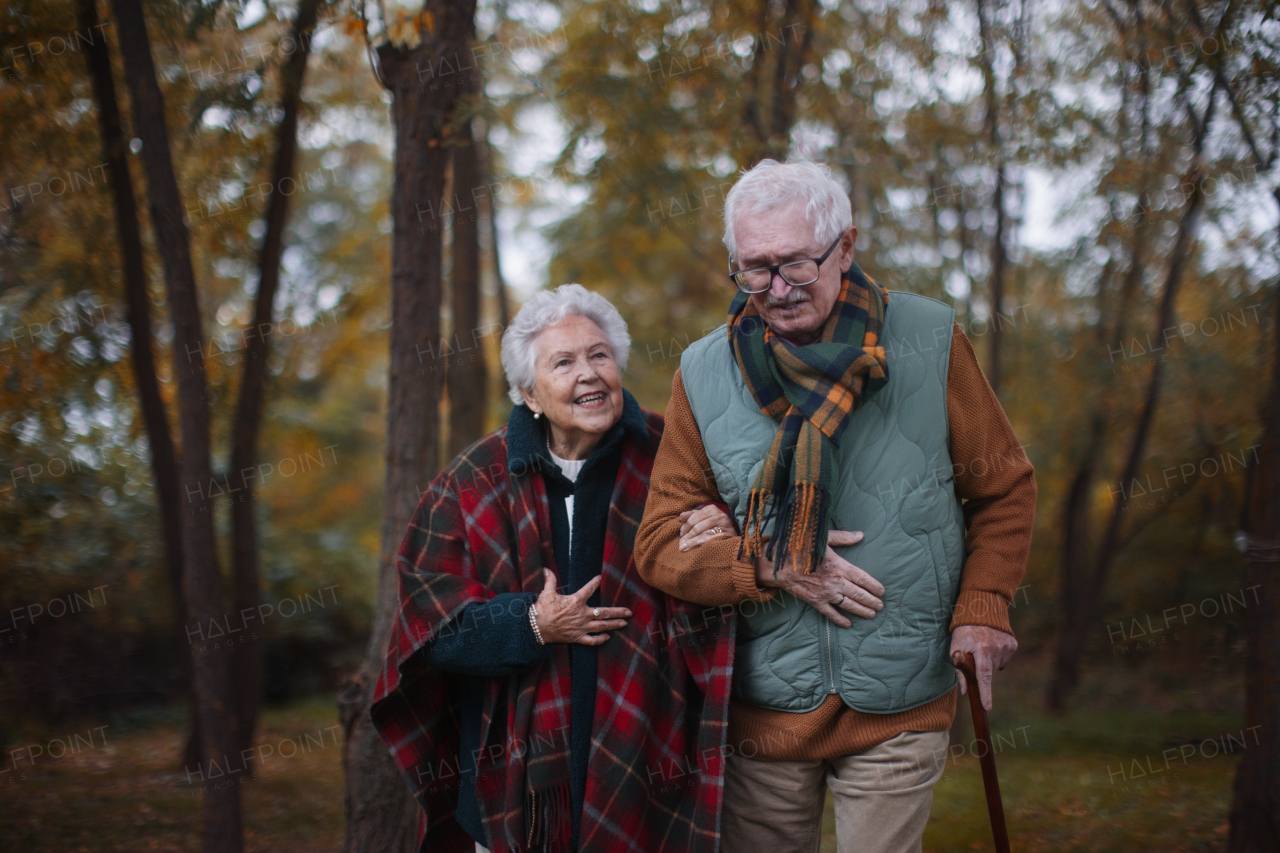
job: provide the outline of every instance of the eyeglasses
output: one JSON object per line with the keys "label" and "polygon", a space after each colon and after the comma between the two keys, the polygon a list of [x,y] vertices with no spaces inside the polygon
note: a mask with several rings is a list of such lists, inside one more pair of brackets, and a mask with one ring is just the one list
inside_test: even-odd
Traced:
{"label": "eyeglasses", "polygon": [[749,294],[761,293],[770,289],[774,274],[780,275],[785,282],[792,286],[806,286],[818,280],[820,267],[839,244],[844,236],[843,231],[821,257],[795,260],[769,266],[763,266],[746,270],[733,271],[731,261],[729,276],[739,290]]}

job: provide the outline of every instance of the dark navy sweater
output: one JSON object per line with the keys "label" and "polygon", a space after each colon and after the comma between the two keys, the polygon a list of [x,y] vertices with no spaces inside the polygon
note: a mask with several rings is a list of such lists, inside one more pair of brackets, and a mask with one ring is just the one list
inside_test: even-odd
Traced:
{"label": "dark navy sweater", "polygon": [[[622,441],[629,432],[639,439],[647,435],[647,425],[638,403],[625,389],[623,418],[601,439],[573,483],[563,476],[547,450],[545,428],[524,405],[514,407],[508,425],[508,462],[516,470],[541,471],[547,490],[551,521],[551,537],[560,594],[573,594],[601,571],[609,508],[621,458]],[[546,660],[552,647],[537,645],[528,616],[528,605],[536,600],[536,593],[503,593],[485,603],[469,605],[422,650],[429,664],[462,675],[460,710],[460,758],[462,772],[456,820],[478,843],[488,846],[474,789],[485,678],[516,675]],[[572,845],[576,850],[579,837],[595,706],[598,647],[574,643],[569,646],[571,685],[570,769]],[[565,498],[573,494],[572,549]],[[598,592],[587,603],[598,605]]]}

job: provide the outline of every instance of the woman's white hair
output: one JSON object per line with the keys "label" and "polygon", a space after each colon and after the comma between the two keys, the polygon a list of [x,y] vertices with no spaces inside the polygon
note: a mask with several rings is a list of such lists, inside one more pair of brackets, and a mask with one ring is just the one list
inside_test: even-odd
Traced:
{"label": "woman's white hair", "polygon": [[813,229],[815,241],[824,248],[853,224],[851,203],[844,189],[835,181],[827,165],[806,161],[783,163],[766,158],[743,174],[727,195],[724,209],[725,227],[723,240],[731,258],[737,260],[737,248],[734,230],[735,221],[742,215],[766,213],[803,203],[803,216]]}
{"label": "woman's white hair", "polygon": [[630,339],[626,322],[617,310],[606,298],[574,282],[553,289],[538,292],[520,309],[503,335],[501,346],[501,360],[510,389],[510,398],[517,406],[524,402],[521,390],[532,391],[535,385],[537,352],[536,339],[540,333],[571,315],[582,316],[594,322],[604,334],[620,371],[625,371],[629,355]]}

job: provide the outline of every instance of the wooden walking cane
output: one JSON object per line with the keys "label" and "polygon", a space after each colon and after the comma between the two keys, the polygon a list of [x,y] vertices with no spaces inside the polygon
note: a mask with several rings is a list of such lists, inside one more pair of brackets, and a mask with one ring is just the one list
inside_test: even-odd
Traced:
{"label": "wooden walking cane", "polygon": [[987,714],[981,702],[975,663],[972,654],[957,651],[952,654],[953,665],[964,675],[977,740],[980,750],[979,757],[989,815],[997,853],[1011,853],[996,770]]}

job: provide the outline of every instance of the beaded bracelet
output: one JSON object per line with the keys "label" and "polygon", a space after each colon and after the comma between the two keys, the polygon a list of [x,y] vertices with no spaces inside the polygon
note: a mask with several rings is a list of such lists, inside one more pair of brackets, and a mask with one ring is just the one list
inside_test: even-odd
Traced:
{"label": "beaded bracelet", "polygon": [[545,645],[545,641],[541,634],[537,621],[536,605],[531,603],[529,607],[529,618],[536,639],[539,645]]}

